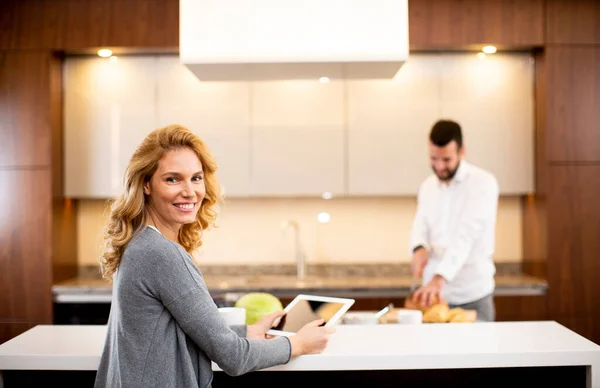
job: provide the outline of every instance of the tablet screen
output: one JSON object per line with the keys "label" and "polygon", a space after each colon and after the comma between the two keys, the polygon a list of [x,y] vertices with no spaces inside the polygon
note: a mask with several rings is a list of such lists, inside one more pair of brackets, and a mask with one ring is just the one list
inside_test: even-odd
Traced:
{"label": "tablet screen", "polygon": [[306,324],[312,321],[322,318],[325,320],[324,325],[342,309],[346,306],[346,304],[337,302],[326,302],[302,299],[297,301],[279,322],[273,329],[295,333]]}

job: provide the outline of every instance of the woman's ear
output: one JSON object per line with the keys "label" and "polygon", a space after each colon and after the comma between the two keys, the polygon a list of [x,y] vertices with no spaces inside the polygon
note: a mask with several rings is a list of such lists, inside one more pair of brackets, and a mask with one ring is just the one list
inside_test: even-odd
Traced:
{"label": "woman's ear", "polygon": [[149,195],[150,195],[150,181],[148,181],[144,183],[144,187],[143,188],[144,194]]}

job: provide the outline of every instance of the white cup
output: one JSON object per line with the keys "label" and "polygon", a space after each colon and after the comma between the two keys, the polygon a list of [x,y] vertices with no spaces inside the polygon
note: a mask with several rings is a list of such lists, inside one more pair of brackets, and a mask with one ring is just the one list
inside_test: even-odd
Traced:
{"label": "white cup", "polygon": [[220,307],[218,309],[221,315],[225,320],[228,326],[239,325],[244,325],[246,320],[246,309],[239,307]]}
{"label": "white cup", "polygon": [[397,312],[397,322],[400,324],[421,324],[423,321],[423,314],[420,310],[408,309],[399,309]]}

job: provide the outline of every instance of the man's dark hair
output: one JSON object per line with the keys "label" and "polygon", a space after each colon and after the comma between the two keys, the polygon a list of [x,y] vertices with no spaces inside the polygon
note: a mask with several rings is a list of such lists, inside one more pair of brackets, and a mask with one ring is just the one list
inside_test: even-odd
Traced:
{"label": "man's dark hair", "polygon": [[452,141],[456,141],[458,150],[462,147],[462,133],[461,128],[459,124],[453,121],[449,120],[438,120],[434,125],[431,130],[430,135],[430,141],[436,146],[440,147],[444,147]]}

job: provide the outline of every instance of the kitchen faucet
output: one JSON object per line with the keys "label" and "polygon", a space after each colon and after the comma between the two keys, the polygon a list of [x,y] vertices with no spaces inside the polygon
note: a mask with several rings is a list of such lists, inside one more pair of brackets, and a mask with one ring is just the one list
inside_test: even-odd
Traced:
{"label": "kitchen faucet", "polygon": [[304,280],[307,270],[306,260],[306,256],[301,243],[300,238],[299,229],[299,225],[296,221],[292,220],[286,220],[281,223],[282,232],[285,232],[289,227],[294,229],[295,258],[296,260],[297,280]]}

